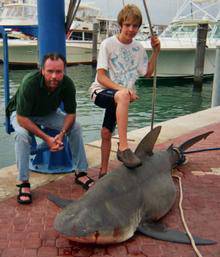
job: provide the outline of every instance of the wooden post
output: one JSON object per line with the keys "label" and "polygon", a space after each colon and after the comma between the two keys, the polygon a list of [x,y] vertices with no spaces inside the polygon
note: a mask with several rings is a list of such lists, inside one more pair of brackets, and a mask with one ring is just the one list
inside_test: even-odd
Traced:
{"label": "wooden post", "polygon": [[215,67],[214,80],[213,84],[212,97],[212,102],[211,106],[213,107],[218,106],[220,105],[220,46],[217,46],[216,48],[216,52]]}
{"label": "wooden post", "polygon": [[204,69],[205,54],[206,40],[208,29],[208,24],[206,23],[204,24],[198,24],[197,37],[197,43],[195,56],[195,60],[194,79],[194,87],[193,89],[197,91],[202,91],[202,85]]}
{"label": "wooden post", "polygon": [[92,52],[92,66],[96,66],[97,62],[97,51],[98,35],[99,25],[98,23],[94,23],[93,26],[93,37]]}

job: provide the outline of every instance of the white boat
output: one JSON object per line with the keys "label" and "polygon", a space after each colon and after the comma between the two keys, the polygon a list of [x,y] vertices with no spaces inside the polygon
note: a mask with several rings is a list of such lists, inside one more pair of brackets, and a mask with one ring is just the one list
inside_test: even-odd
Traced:
{"label": "white boat", "polygon": [[[9,57],[9,65],[17,67],[36,67],[38,64],[38,42],[31,32],[24,31],[24,29],[37,27],[37,8],[36,1],[28,1],[24,2],[19,0],[15,3],[4,5],[0,20],[0,26],[11,26],[12,28],[8,33]],[[77,17],[78,21],[74,21],[71,27],[66,44],[66,48],[68,59],[68,64],[87,63],[91,63],[92,59],[92,27],[91,22],[95,16],[99,15],[99,9],[96,8],[89,5],[83,5],[81,4],[78,10]],[[3,43],[0,39],[0,60],[3,60]],[[78,35],[78,39],[74,40],[70,37],[74,35]],[[85,15],[90,22],[82,21]],[[14,29],[13,25],[19,26],[19,31]]]}
{"label": "white boat", "polygon": [[[213,75],[215,66],[216,45],[220,45],[220,0],[211,0],[207,1],[203,0],[186,0],[177,12],[176,16],[173,20],[160,36],[161,44],[161,50],[157,64],[157,73],[159,77],[188,77],[193,76],[194,72],[197,35],[197,28],[198,24],[208,23],[209,29],[206,43],[207,47],[206,48],[204,70],[204,76]],[[151,52],[149,40],[141,41],[147,52]]]}
{"label": "white boat", "polygon": [[[36,67],[38,63],[38,44],[37,39],[32,35],[28,37],[28,33],[24,33],[21,31],[13,30],[13,25],[23,25],[22,30],[27,24],[27,28],[33,28],[37,23],[37,15],[36,17],[37,9],[36,2],[32,1],[31,3],[17,3],[4,5],[3,11],[0,20],[0,26],[12,26],[12,30],[8,33],[9,41],[8,39],[9,51],[9,65],[17,67]],[[93,27],[93,23],[98,22],[100,27],[98,38],[99,42],[116,31],[116,20],[106,19],[100,18],[100,9],[90,4],[80,4],[80,5],[77,11],[76,17],[71,26],[67,36],[66,45],[67,65],[80,64],[88,64],[92,63],[92,47]],[[0,60],[3,60],[3,43],[0,39]],[[33,18],[30,21],[31,13]],[[29,16],[25,15],[29,11]]]}
{"label": "white boat", "polygon": [[[194,72],[197,34],[197,27],[199,23],[208,23],[210,30],[207,39],[207,45],[205,59],[204,75],[213,75],[215,66],[216,45],[220,43],[220,0],[186,0],[179,9],[174,19],[160,36],[161,44],[161,50],[157,64],[157,74],[161,77],[188,77],[193,76]],[[106,37],[117,32],[118,28],[115,20],[98,18],[100,14],[99,9],[89,5],[80,5],[77,14],[77,18],[72,25],[66,42],[67,62],[69,65],[82,63],[83,64],[88,64],[92,62],[92,25],[95,21],[100,23],[99,42]],[[9,40],[9,61],[11,65],[20,66],[36,66],[38,62],[37,39],[24,38],[17,32],[10,35],[19,39]],[[151,50],[149,40],[142,40],[147,37],[142,33],[139,39],[150,56]],[[2,49],[2,43],[0,40],[0,59],[2,59],[3,52]]]}
{"label": "white boat", "polygon": [[[215,68],[216,45],[220,45],[220,22],[219,18],[220,14],[220,0],[211,0],[207,1],[201,0],[186,0],[177,12],[176,16],[173,20],[160,36],[161,44],[161,50],[157,64],[157,73],[159,77],[189,77],[194,75],[195,59],[197,40],[197,30],[198,24],[203,24],[207,23],[209,27],[206,44],[205,60],[204,67],[204,73],[205,77],[213,75]],[[147,51],[150,51],[150,46],[146,42],[142,42]]]}

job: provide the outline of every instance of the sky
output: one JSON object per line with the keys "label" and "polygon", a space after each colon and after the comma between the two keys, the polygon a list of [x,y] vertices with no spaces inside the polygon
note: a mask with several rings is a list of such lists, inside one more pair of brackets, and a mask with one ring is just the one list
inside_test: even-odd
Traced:
{"label": "sky", "polygon": [[[175,15],[177,8],[185,1],[183,0],[145,0],[145,1],[148,7],[148,11],[151,19],[151,22],[155,24],[168,24]],[[107,17],[116,18],[118,13],[123,6],[123,1],[121,0],[89,0],[91,1],[85,0],[81,0],[82,3],[89,2],[94,3],[95,6],[99,7],[102,11],[102,15]],[[143,17],[144,18],[146,19],[145,10],[144,12],[143,2],[144,0],[124,0],[125,4],[135,4],[141,9]]]}

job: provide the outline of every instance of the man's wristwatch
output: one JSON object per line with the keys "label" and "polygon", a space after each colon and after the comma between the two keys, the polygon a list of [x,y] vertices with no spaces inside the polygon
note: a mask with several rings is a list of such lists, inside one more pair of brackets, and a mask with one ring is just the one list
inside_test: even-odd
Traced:
{"label": "man's wristwatch", "polygon": [[66,131],[67,130],[63,129],[60,131],[60,135],[61,133],[64,137],[66,135]]}

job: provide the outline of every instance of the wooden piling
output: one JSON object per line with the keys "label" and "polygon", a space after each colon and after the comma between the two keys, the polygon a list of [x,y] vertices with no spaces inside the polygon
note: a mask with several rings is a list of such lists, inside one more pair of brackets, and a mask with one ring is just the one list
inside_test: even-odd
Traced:
{"label": "wooden piling", "polygon": [[215,68],[214,79],[213,83],[212,98],[212,102],[211,106],[213,107],[218,106],[220,105],[220,46],[218,46],[216,47],[216,51]]}
{"label": "wooden piling", "polygon": [[99,25],[98,23],[94,23],[93,26],[93,37],[92,52],[92,66],[96,66],[97,62],[97,52],[98,36]]}
{"label": "wooden piling", "polygon": [[202,86],[204,70],[205,55],[206,41],[208,29],[208,24],[206,23],[202,24],[198,24],[197,37],[197,43],[195,57],[194,79],[194,90],[198,91],[202,91]]}

